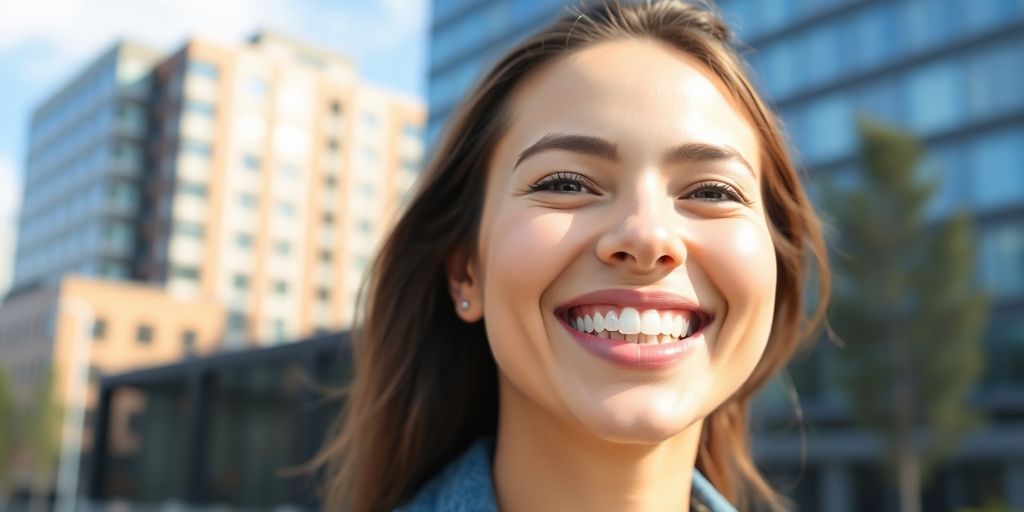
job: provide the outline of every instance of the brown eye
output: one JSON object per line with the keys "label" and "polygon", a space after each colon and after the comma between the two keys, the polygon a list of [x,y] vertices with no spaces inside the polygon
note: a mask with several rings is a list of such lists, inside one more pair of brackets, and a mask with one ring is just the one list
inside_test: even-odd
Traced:
{"label": "brown eye", "polygon": [[696,199],[707,202],[717,202],[730,201],[743,202],[734,188],[722,182],[705,182],[687,196]]}
{"label": "brown eye", "polygon": [[546,191],[550,192],[570,194],[578,194],[592,191],[589,185],[589,180],[581,175],[573,172],[560,172],[547,176],[529,187],[534,192]]}

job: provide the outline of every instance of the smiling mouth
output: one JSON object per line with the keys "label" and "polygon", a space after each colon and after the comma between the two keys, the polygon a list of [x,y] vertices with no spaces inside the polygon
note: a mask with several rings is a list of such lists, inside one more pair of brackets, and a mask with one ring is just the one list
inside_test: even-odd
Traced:
{"label": "smiling mouth", "polygon": [[569,327],[577,331],[605,339],[619,340],[639,344],[666,344],[684,340],[702,329],[710,320],[701,312],[684,309],[642,309],[609,305],[587,305],[571,307],[558,315]]}

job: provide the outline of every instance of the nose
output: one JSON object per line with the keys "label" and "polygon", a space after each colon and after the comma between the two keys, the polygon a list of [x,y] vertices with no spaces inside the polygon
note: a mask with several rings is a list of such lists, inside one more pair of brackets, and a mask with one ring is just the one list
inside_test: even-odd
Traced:
{"label": "nose", "polygon": [[634,273],[668,272],[684,263],[687,255],[686,246],[679,231],[679,214],[676,210],[674,200],[650,181],[640,189],[616,215],[620,220],[610,227],[599,239],[597,247],[598,258],[612,266],[623,268]]}

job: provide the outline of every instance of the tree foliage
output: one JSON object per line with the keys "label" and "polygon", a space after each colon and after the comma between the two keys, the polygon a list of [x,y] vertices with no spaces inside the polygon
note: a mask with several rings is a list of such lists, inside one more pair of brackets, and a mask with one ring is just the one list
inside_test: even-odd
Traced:
{"label": "tree foliage", "polygon": [[920,481],[926,480],[934,468],[955,450],[963,436],[980,424],[981,416],[967,407],[967,398],[982,375],[984,358],[982,336],[988,313],[988,300],[974,282],[974,244],[971,218],[963,211],[940,221],[929,221],[926,208],[938,184],[921,182],[917,174],[923,148],[912,136],[867,120],[859,121],[861,168],[858,185],[844,190],[835,185],[827,186],[823,197],[836,240],[833,262],[835,285],[829,317],[833,327],[846,346],[839,352],[841,376],[849,392],[854,416],[860,424],[884,434],[889,444],[887,467],[897,476],[909,453],[920,470]]}

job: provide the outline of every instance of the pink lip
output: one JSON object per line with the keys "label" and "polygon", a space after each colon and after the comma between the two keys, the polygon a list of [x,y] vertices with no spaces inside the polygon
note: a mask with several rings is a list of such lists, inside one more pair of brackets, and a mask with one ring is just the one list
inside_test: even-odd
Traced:
{"label": "pink lip", "polygon": [[[556,317],[563,326],[582,347],[595,355],[615,364],[632,369],[663,369],[677,364],[705,343],[704,330],[711,322],[712,318],[710,314],[703,310],[693,301],[669,292],[642,291],[619,289],[610,289],[589,293],[572,300],[556,309]],[[567,313],[572,307],[592,304],[607,304],[640,309],[679,310],[695,311],[701,320],[700,328],[685,340],[665,344],[639,344],[622,340],[606,339],[574,329],[567,323]]]}

